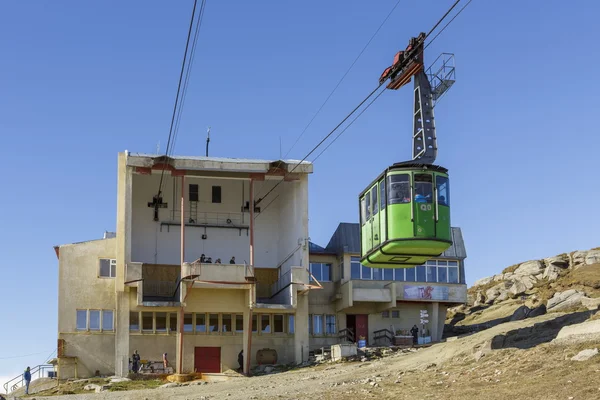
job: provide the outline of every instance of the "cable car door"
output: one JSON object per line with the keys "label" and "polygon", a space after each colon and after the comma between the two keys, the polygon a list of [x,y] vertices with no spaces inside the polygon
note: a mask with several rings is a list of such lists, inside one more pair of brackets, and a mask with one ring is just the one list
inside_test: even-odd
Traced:
{"label": "cable car door", "polygon": [[414,173],[413,197],[414,217],[414,231],[415,237],[419,237],[423,238],[430,237],[435,237],[436,233],[435,208],[433,196],[433,176],[429,173]]}
{"label": "cable car door", "polygon": [[371,190],[372,219],[372,232],[373,242],[372,244],[374,248],[378,247],[380,243],[380,218],[378,196],[378,185],[376,184]]}

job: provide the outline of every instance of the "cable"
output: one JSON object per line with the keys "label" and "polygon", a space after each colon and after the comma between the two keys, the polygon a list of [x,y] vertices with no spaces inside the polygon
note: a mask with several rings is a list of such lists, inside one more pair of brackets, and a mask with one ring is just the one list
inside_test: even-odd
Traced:
{"label": "cable", "polygon": [[[384,81],[374,90],[355,108],[323,139],[300,161],[294,166],[291,171],[285,173],[284,177],[290,174],[316,150],[328,138],[359,108],[387,81]],[[457,0],[447,13],[443,15],[425,37],[425,40],[446,17],[453,8],[457,5],[460,0]],[[257,204],[261,201],[277,188],[285,179],[280,180],[282,181],[278,181],[276,185],[267,192],[263,198],[259,198]],[[438,37],[441,32],[439,32],[421,51],[421,53]],[[451,21],[445,25],[442,31],[456,18],[457,15],[453,17]],[[460,13],[473,0],[471,0],[458,12]],[[383,93],[382,91],[377,97]]]}
{"label": "cable", "polygon": [[454,20],[472,1],[473,0],[469,0],[454,16],[434,37],[424,48],[423,50],[424,50],[432,44],[435,40]]}
{"label": "cable", "polygon": [[[0,360],[12,359],[28,357],[30,356],[42,354],[47,353],[47,351],[43,351],[41,352],[40,352],[28,354],[16,356],[2,357],[0,357]],[[54,351],[50,354],[54,353]]]}
{"label": "cable", "polygon": [[[182,64],[175,103],[174,105],[173,112],[169,134],[166,149],[165,156],[169,155],[170,144],[174,126],[175,118],[177,110],[181,88],[182,81],[185,68],[188,51],[195,13],[197,4],[197,0],[194,0],[193,12],[191,17],[190,22],[184,55]],[[162,169],[161,174],[158,190],[157,199],[160,197],[165,168],[166,168],[166,162],[165,162]]]}
{"label": "cable", "polygon": [[[292,146],[282,158],[285,159],[302,137],[325,106],[349,73],[381,29],[385,24],[402,0],[398,0],[366,44],[362,49],[333,89],[317,111],[313,116],[309,122],[302,131]],[[263,188],[264,183],[262,183],[260,188],[256,191],[261,193]],[[279,162],[275,168],[280,168],[282,160],[279,160]],[[256,197],[260,197],[260,195]]]}
{"label": "cable", "polygon": [[447,11],[427,34],[426,37],[430,36],[430,35],[437,27],[455,7],[460,1],[461,0],[457,0]]}

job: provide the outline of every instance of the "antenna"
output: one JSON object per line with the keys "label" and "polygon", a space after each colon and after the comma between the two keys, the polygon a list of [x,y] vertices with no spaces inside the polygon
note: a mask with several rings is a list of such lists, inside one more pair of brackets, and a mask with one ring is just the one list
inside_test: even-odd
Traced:
{"label": "antenna", "polygon": [[160,141],[158,141],[156,148],[156,153],[157,155],[160,154]]}
{"label": "antenna", "polygon": [[207,133],[206,148],[206,157],[208,157],[209,146],[210,138],[210,132],[211,128],[210,125],[207,129]]}

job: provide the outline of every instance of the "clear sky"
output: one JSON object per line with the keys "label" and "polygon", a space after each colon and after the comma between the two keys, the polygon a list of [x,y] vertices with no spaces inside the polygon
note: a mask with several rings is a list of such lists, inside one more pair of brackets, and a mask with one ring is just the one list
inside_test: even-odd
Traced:
{"label": "clear sky", "polygon": [[[0,203],[3,213],[1,277],[0,381],[40,362],[57,346],[57,260],[51,246],[96,238],[115,229],[117,151],[155,152],[158,141],[164,151],[193,1],[62,1],[5,1],[0,4],[0,124],[5,172]],[[438,163],[450,169],[453,226],[461,226],[467,246],[467,283],[518,262],[600,245],[600,214],[595,206],[600,190],[597,174],[600,143],[596,121],[600,85],[597,76],[600,3],[591,0],[561,1],[475,0],[426,51],[425,60],[431,63],[440,52],[456,53],[457,83],[436,109],[439,152]],[[206,126],[212,126],[211,156],[278,159],[280,137],[285,153],[397,0],[361,1],[208,1],[175,153],[183,155],[203,155]],[[339,222],[357,222],[357,193],[388,165],[411,158],[412,102],[411,85],[399,91],[388,91],[316,162],[310,181],[310,236],[314,242],[325,246]],[[289,157],[300,159],[376,85],[380,75],[411,36],[428,30],[454,1],[450,0],[403,1]]]}

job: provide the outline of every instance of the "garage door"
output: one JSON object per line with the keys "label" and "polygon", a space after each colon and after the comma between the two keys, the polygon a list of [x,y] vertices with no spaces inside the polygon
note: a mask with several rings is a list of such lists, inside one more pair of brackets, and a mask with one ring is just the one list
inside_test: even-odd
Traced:
{"label": "garage door", "polygon": [[194,367],[197,373],[221,373],[221,347],[195,347],[194,363]]}

